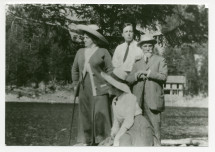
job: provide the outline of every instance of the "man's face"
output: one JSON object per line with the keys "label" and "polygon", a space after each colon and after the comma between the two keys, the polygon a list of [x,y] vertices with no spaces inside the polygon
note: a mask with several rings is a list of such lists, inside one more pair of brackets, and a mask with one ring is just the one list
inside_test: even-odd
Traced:
{"label": "man's face", "polygon": [[145,43],[143,44],[142,44],[141,48],[143,52],[146,57],[151,57],[153,53],[154,45],[150,43]]}
{"label": "man's face", "polygon": [[127,26],[123,29],[122,38],[123,36],[126,42],[131,42],[133,40],[134,34],[132,25],[128,25],[130,26]]}

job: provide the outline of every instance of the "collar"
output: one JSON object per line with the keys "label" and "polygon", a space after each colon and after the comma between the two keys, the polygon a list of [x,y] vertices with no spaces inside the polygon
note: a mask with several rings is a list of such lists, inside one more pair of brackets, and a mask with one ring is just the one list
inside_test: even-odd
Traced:
{"label": "collar", "polygon": [[[144,53],[143,52],[142,54],[145,59],[146,57]],[[150,58],[149,56],[148,59],[152,58],[153,54],[153,52]]]}
{"label": "collar", "polygon": [[94,49],[98,48],[98,46],[94,44],[90,47],[86,47],[85,49]]}
{"label": "collar", "polygon": [[123,92],[120,96],[116,97],[115,97],[113,101],[116,106],[116,103],[127,93]]}
{"label": "collar", "polygon": [[[135,41],[136,40],[132,40],[130,43],[130,45],[134,43]],[[127,46],[129,44],[126,42],[123,43]]]}
{"label": "collar", "polygon": [[88,52],[91,52],[92,53],[98,49],[98,47],[96,46],[88,48],[86,48],[84,49]]}
{"label": "collar", "polygon": [[91,49],[98,48],[98,46],[94,44],[90,47]]}

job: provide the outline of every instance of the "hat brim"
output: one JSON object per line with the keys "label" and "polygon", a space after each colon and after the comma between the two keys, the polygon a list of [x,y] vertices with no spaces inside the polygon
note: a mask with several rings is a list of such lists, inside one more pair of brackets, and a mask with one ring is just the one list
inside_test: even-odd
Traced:
{"label": "hat brim", "polygon": [[153,44],[153,45],[157,43],[157,41],[155,40],[149,40],[145,41],[141,41],[136,44],[138,45],[136,46],[141,47],[141,45],[145,43],[149,43]]}
{"label": "hat brim", "polygon": [[127,87],[129,86],[123,83],[119,82],[109,75],[103,72],[101,72],[101,76],[110,84],[120,90],[124,92],[129,93],[131,92],[129,87]]}
{"label": "hat brim", "polygon": [[109,43],[104,36],[95,30],[85,25],[77,25],[77,29],[81,31],[87,32],[95,36],[99,39],[106,44],[110,44]]}

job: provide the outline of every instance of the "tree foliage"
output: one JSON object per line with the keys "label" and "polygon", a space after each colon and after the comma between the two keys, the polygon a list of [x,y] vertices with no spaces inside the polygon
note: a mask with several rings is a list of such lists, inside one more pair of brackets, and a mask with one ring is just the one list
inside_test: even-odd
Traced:
{"label": "tree foliage", "polygon": [[[183,45],[175,47],[170,47],[165,51],[164,55],[167,61],[169,72],[168,70],[169,75],[183,75],[186,77],[187,81],[186,93],[191,95],[195,95],[199,93],[200,92],[207,92],[207,89],[203,88],[207,83],[208,85],[207,76],[209,74],[201,72],[203,69],[207,69],[207,66],[202,64],[203,65],[199,65],[198,60],[196,60],[194,54],[199,56],[201,57],[206,55],[207,53],[207,49],[206,44],[202,45],[198,44],[194,44],[184,43]],[[206,61],[204,57],[204,59],[202,58],[200,63],[204,60],[204,62]]]}
{"label": "tree foliage", "polygon": [[51,5],[51,7],[44,5],[28,5],[10,5],[6,20],[6,62],[7,66],[6,71],[6,82],[12,84],[20,85],[24,85],[30,82],[34,82],[38,83],[42,81],[58,80],[71,81],[70,72],[70,67],[73,61],[74,56],[79,47],[79,44],[72,42],[69,34],[67,30],[63,28],[66,24],[66,17],[61,13],[62,5]]}
{"label": "tree foliage", "polygon": [[121,34],[121,29],[120,29],[123,23],[128,22],[139,24],[143,27],[151,27],[155,29],[155,23],[158,21],[162,23],[166,23],[165,22],[166,17],[171,15],[174,13],[173,10],[174,6],[172,5],[118,5],[112,4],[109,5],[91,4],[80,5],[80,12],[77,13],[81,17],[86,18],[90,21],[95,23],[99,25],[104,32],[104,36],[105,35],[117,36]]}
{"label": "tree foliage", "polygon": [[[33,82],[62,80],[70,83],[71,79],[70,69],[75,55],[78,49],[81,45],[71,40],[68,30],[68,26],[72,23],[76,24],[83,23],[94,23],[100,26],[103,33],[110,42],[109,50],[114,50],[121,40],[121,27],[124,22],[129,22],[140,25],[143,28],[147,28],[150,30],[156,30],[159,24],[166,40],[167,47],[164,55],[167,59],[169,70],[169,74],[174,75],[185,75],[188,80],[188,92],[192,94],[196,94],[200,91],[207,91],[207,78],[208,58],[207,54],[208,26],[208,9],[200,5],[132,5],[106,4],[108,5],[92,4],[69,5],[61,4],[20,4],[16,5],[8,5],[6,16],[6,80],[7,84],[24,85]],[[202,67],[198,72],[195,61],[195,54],[201,55],[202,59],[201,64]]]}

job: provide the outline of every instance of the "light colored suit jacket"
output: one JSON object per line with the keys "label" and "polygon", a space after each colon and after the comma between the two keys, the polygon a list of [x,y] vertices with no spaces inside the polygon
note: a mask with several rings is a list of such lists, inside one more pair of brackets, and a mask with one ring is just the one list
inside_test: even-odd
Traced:
{"label": "light colored suit jacket", "polygon": [[[149,107],[151,110],[155,110],[161,112],[165,109],[164,95],[163,86],[167,78],[168,69],[167,68],[166,60],[162,57],[157,55],[153,55],[149,60],[147,64],[145,62],[143,58],[135,63],[131,72],[128,76],[126,80],[132,87],[132,91],[135,96],[137,97],[137,101],[139,104],[142,109],[143,107],[143,102],[146,102]],[[141,80],[137,81],[135,77],[135,73],[140,70],[149,70],[151,71],[147,77],[148,77],[145,81]]]}

